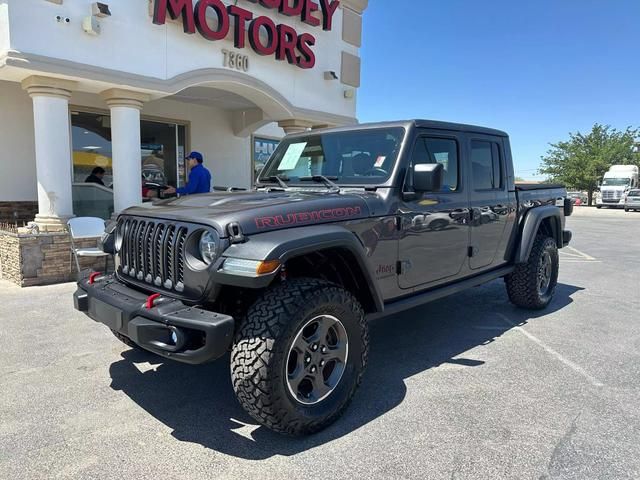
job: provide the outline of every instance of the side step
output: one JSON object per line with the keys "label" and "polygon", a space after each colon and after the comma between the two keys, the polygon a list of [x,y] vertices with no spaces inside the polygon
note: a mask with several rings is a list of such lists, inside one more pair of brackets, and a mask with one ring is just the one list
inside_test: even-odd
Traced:
{"label": "side step", "polygon": [[453,283],[417,294],[413,296],[398,300],[385,304],[384,311],[367,315],[367,320],[370,321],[396,314],[451,295],[483,284],[505,276],[512,272],[514,268],[513,266],[504,267]]}

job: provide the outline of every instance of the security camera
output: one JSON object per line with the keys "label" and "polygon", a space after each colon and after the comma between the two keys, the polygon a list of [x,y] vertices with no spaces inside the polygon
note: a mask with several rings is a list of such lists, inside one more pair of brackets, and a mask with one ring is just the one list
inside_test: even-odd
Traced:
{"label": "security camera", "polygon": [[103,3],[99,2],[96,2],[92,4],[92,15],[98,17],[107,17],[111,16],[111,13],[108,4]]}

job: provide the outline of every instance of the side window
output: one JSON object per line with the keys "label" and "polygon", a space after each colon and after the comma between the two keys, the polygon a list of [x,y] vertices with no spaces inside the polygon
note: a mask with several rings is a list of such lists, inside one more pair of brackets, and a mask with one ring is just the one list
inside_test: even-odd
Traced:
{"label": "side window", "polygon": [[458,190],[458,175],[459,169],[458,146],[457,142],[452,139],[446,139],[426,137],[419,137],[414,148],[412,159],[412,165],[424,163],[438,163],[442,164],[444,169],[443,184],[441,192],[450,192]]}
{"label": "side window", "polygon": [[471,143],[471,153],[472,173],[474,189],[479,190],[501,189],[503,187],[502,160],[498,144],[493,142],[473,140]]}

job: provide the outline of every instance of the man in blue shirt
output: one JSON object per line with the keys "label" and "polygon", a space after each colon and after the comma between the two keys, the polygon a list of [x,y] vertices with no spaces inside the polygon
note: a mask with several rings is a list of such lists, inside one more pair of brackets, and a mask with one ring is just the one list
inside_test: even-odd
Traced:
{"label": "man in blue shirt", "polygon": [[188,195],[202,193],[209,193],[211,190],[211,174],[203,165],[203,157],[201,153],[193,151],[186,159],[190,168],[189,178],[187,184],[183,187],[178,188],[170,187],[164,190],[164,194],[171,194],[176,193],[180,195]]}

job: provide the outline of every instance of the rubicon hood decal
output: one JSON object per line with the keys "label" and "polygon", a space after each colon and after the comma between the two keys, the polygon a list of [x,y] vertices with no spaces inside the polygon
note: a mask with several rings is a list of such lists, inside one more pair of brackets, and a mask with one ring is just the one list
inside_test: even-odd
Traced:
{"label": "rubicon hood decal", "polygon": [[305,225],[330,221],[342,220],[360,216],[362,212],[361,206],[349,207],[308,211],[294,212],[283,215],[267,216],[259,217],[255,218],[255,224],[258,229],[295,225]]}

